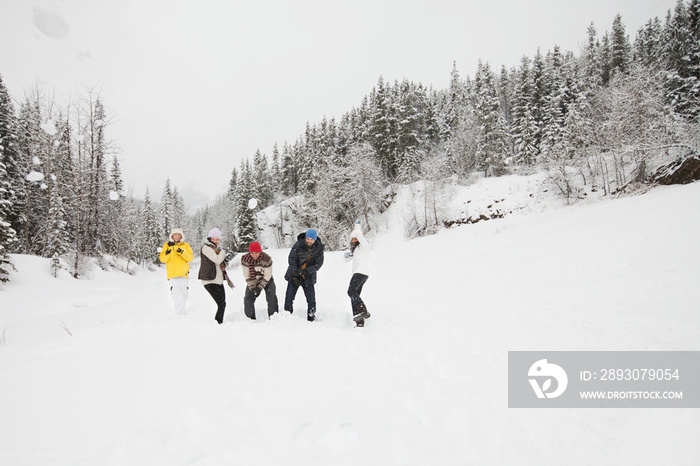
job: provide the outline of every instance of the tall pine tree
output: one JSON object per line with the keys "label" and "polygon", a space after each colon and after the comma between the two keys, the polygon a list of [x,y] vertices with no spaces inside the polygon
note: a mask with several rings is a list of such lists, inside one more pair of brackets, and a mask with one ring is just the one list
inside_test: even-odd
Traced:
{"label": "tall pine tree", "polygon": [[9,277],[9,273],[13,266],[9,254],[10,249],[16,241],[16,233],[11,224],[13,215],[13,184],[7,169],[8,165],[14,164],[16,160],[16,124],[13,105],[0,74],[0,282],[6,282]]}

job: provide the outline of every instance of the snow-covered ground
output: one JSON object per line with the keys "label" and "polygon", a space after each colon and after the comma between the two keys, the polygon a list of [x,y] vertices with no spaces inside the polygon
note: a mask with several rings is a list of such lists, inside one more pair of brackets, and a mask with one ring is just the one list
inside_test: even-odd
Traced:
{"label": "snow-covered ground", "polygon": [[[296,312],[251,322],[243,316],[241,270],[231,270],[237,289],[227,291],[228,306],[224,326],[214,322],[215,304],[195,279],[191,279],[187,316],[175,317],[163,270],[132,275],[95,269],[92,281],[50,277],[48,260],[14,255],[17,272],[0,293],[0,465],[291,465],[636,464],[700,465],[699,409],[509,409],[507,405],[507,354],[513,350],[700,350],[697,286],[700,282],[700,184],[657,188],[643,195],[506,217],[444,231],[437,235],[406,241],[390,227],[375,239],[371,275],[362,294],[372,315],[364,329],[353,329],[346,290],[351,273],[340,252],[328,253],[317,283],[318,322],[306,323],[302,293],[296,298]],[[272,250],[280,301],[286,284],[282,278],[288,250]],[[265,313],[262,296],[257,311]]]}

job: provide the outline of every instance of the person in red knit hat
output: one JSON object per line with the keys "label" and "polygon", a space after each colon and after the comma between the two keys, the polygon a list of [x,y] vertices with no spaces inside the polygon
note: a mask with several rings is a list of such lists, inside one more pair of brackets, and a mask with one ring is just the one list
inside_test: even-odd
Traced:
{"label": "person in red knit hat", "polygon": [[278,300],[276,294],[276,286],[272,274],[272,268],[273,262],[271,257],[266,253],[262,252],[261,246],[258,242],[254,242],[249,245],[249,253],[242,256],[241,261],[243,275],[247,285],[244,298],[244,309],[245,315],[251,319],[256,319],[254,303],[258,297],[264,290],[267,302],[268,316],[271,316],[278,311]]}

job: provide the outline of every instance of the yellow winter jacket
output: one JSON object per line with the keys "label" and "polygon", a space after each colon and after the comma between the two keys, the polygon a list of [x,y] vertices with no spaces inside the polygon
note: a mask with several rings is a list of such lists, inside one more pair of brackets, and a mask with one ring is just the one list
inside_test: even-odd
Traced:
{"label": "yellow winter jacket", "polygon": [[[171,236],[170,241],[165,243],[162,248],[159,258],[161,262],[166,264],[167,278],[168,280],[174,277],[188,277],[189,273],[189,264],[193,259],[193,252],[191,246],[187,243],[183,241],[176,243],[172,246],[169,246],[169,242],[173,242]],[[178,252],[179,249],[183,252]]]}

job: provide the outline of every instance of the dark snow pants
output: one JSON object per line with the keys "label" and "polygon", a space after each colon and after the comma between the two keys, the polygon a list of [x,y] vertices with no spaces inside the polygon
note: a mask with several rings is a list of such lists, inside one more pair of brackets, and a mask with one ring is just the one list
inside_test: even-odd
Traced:
{"label": "dark snow pants", "polygon": [[[278,311],[278,301],[276,293],[276,286],[272,277],[264,289],[267,303],[268,316],[271,316]],[[247,286],[244,297],[244,309],[245,315],[251,319],[256,319],[254,302],[256,301],[256,297],[250,289]]]}
{"label": "dark snow pants", "polygon": [[205,288],[213,298],[217,305],[217,311],[215,316],[215,320],[220,324],[224,323],[223,322],[225,309],[226,305],[225,296],[225,290],[223,284],[208,284],[204,286]]}
{"label": "dark snow pants", "polygon": [[293,302],[299,287],[301,286],[305,294],[307,305],[307,314],[315,314],[316,309],[315,290],[313,283],[306,283],[306,281],[302,281],[300,285],[296,284],[291,280],[290,280],[287,287],[285,299],[284,310],[293,313]]}
{"label": "dark snow pants", "polygon": [[356,273],[352,276],[347,293],[351,300],[353,315],[357,315],[357,305],[363,302],[360,296],[363,286],[368,279],[368,276],[363,274]]}

